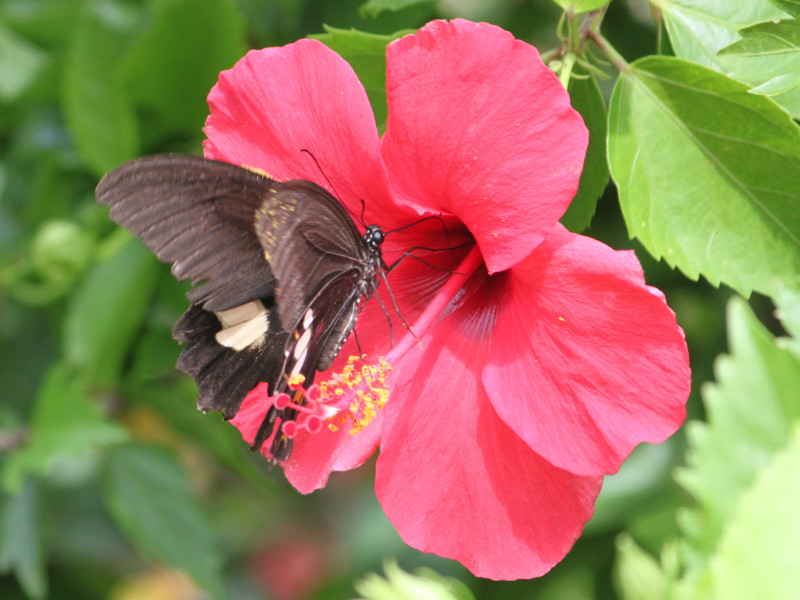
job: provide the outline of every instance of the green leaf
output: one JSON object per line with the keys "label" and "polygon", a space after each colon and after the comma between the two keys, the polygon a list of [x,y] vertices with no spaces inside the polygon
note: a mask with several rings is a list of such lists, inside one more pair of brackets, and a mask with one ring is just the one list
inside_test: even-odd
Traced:
{"label": "green leaf", "polygon": [[71,457],[79,457],[99,447],[124,441],[127,436],[125,430],[108,419],[103,413],[100,406],[87,397],[81,382],[72,370],[63,364],[56,364],[50,369],[37,393],[30,429],[29,443],[19,447],[6,461],[2,472],[4,488],[12,493],[18,491],[29,474],[43,475],[50,473],[59,462]]}
{"label": "green leaf", "polygon": [[622,534],[616,540],[616,549],[617,553],[614,572],[615,586],[619,593],[621,600],[669,600],[669,593],[671,582],[660,565],[650,554],[646,552],[627,534]]}
{"label": "green leaf", "polygon": [[743,27],[770,20],[776,20],[787,16],[767,0],[748,0],[744,3],[727,0],[652,0],[650,4],[660,9],[663,14],[670,40],[676,56],[719,70],[723,70],[717,59],[717,52],[739,39],[738,30]]}
{"label": "green leaf", "polygon": [[36,46],[28,42],[0,23],[0,100],[9,103],[15,101],[31,84],[41,72],[48,59],[47,54]]}
{"label": "green leaf", "polygon": [[153,254],[137,241],[130,239],[119,252],[95,267],[83,285],[72,298],[65,320],[65,354],[69,363],[80,368],[87,383],[101,387],[114,387],[120,379],[122,368],[130,346],[143,320],[158,278],[159,265]]}
{"label": "green leaf", "polygon": [[800,291],[795,290],[791,290],[787,288],[780,291],[775,297],[775,301],[777,308],[777,315],[787,332],[795,338],[794,342],[800,342]]}
{"label": "green leaf", "polygon": [[733,517],[740,496],[750,485],[759,469],[770,462],[774,452],[785,446],[790,436],[792,423],[800,419],[800,359],[780,345],[758,321],[742,298],[733,297],[728,306],[728,322],[730,355],[721,357],[714,363],[717,382],[703,386],[703,396],[709,423],[692,422],[686,429],[691,448],[687,460],[689,466],[676,474],[676,478],[697,500],[703,516],[699,521],[700,529],[692,534],[700,544],[711,545],[727,521]]}
{"label": "green leaf", "polygon": [[574,14],[581,14],[597,10],[609,4],[611,0],[554,0],[555,3]]}
{"label": "green leaf", "polygon": [[144,554],[177,569],[184,570],[216,598],[226,598],[221,570],[221,558],[211,527],[190,491],[190,483],[181,465],[170,455],[151,447],[132,444],[118,447],[108,454],[104,479],[105,497],[109,512],[129,538]]}
{"label": "green leaf", "polygon": [[579,232],[589,227],[592,218],[596,210],[597,201],[605,189],[609,179],[606,148],[607,130],[607,112],[605,102],[595,79],[591,76],[586,78],[571,77],[569,85],[569,92],[573,107],[580,112],[589,131],[590,138],[578,191],[561,221],[572,232]]}
{"label": "green leaf", "polygon": [[796,426],[788,447],[778,453],[758,474],[751,488],[743,495],[735,515],[728,524],[720,540],[718,553],[710,561],[712,597],[730,600],[750,600],[756,598],[780,600],[795,597],[800,589],[800,571],[798,567],[798,542],[800,535],[800,427]]}
{"label": "green leaf", "polygon": [[421,569],[414,575],[408,573],[399,567],[394,560],[386,560],[384,564],[385,578],[373,573],[368,574],[355,584],[356,591],[362,596],[361,600],[473,600],[473,596],[467,587],[461,582],[455,579],[442,577],[430,569]]}
{"label": "green leaf", "polygon": [[60,47],[72,37],[81,11],[76,9],[77,2],[66,2],[62,0],[3,0],[0,4],[0,20],[8,25],[21,35],[44,47]]}
{"label": "green leaf", "polygon": [[361,6],[362,12],[373,17],[384,11],[397,11],[410,6],[419,4],[430,3],[432,4],[434,0],[369,0]]}
{"label": "green leaf", "polygon": [[390,35],[379,35],[366,33],[355,30],[343,30],[325,26],[326,33],[309,36],[320,41],[342,56],[354,69],[366,91],[373,109],[378,129],[382,131],[385,126],[388,111],[386,101],[386,46],[393,40],[413,32],[409,30],[400,31]]}
{"label": "green leaf", "polygon": [[769,0],[772,4],[794,17],[800,19],[800,0]]}
{"label": "green leaf", "polygon": [[618,472],[605,478],[601,493],[597,498],[594,515],[584,530],[584,534],[593,535],[619,530],[637,518],[643,518],[657,506],[667,504],[674,505],[677,494],[685,495],[671,479],[670,474],[677,463],[682,463],[682,458],[676,448],[675,440],[671,439],[656,445],[643,444],[638,447],[623,464]]}
{"label": "green leaf", "polygon": [[19,491],[5,502],[0,519],[0,571],[5,572],[13,570],[19,583],[27,596],[37,599],[47,597],[47,582],[41,536],[40,514],[36,482],[33,478],[28,478]]}
{"label": "green leaf", "polygon": [[[247,480],[255,487],[267,491],[274,491],[275,485],[274,480],[264,477],[264,472],[257,465],[264,462],[260,455],[252,453],[236,428],[224,421],[219,413],[204,414],[196,408],[197,389],[193,380],[188,377],[182,377],[177,381],[167,384],[162,381],[158,383],[130,388],[125,391],[137,398],[140,405],[148,406],[166,420],[172,428],[186,440],[196,445],[212,456],[227,469]],[[170,368],[175,369],[174,360]]]}
{"label": "green leaf", "polygon": [[620,77],[611,100],[609,123],[609,161],[611,173],[619,190],[620,202],[630,236],[638,237],[652,255],[680,268],[691,279],[703,275],[714,285],[724,282],[747,296],[754,289],[770,295],[782,286],[796,286],[800,272],[800,193],[797,175],[800,171],[800,129],[785,112],[766,97],[750,94],[744,85],[708,69],[671,57],[647,57],[633,63]]}
{"label": "green leaf", "polygon": [[796,118],[800,117],[800,70],[798,66],[800,59],[800,23],[795,20],[784,20],[776,23],[772,22],[763,23],[739,30],[742,40],[723,49],[718,55],[718,59],[732,77],[753,87],[752,92],[771,96],[773,100],[785,108]]}
{"label": "green leaf", "polygon": [[62,100],[67,125],[86,164],[99,176],[123,162],[136,156],[139,150],[137,125],[133,108],[116,79],[112,76],[125,47],[126,34],[130,25],[124,17],[105,9],[111,6],[87,2],[83,8],[68,49],[63,77]]}
{"label": "green leaf", "polygon": [[156,115],[167,130],[193,134],[200,132],[208,112],[206,100],[209,91],[216,82],[220,71],[231,67],[246,51],[244,21],[233,0],[165,0],[156,4],[151,25],[134,44],[120,68],[120,74],[125,88],[132,99]]}

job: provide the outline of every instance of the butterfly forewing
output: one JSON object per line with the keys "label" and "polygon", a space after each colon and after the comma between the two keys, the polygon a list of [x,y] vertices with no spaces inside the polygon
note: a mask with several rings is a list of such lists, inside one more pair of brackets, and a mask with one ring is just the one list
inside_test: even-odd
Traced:
{"label": "butterfly forewing", "polygon": [[333,276],[355,269],[360,282],[368,274],[369,254],[359,233],[350,218],[336,199],[320,186],[307,181],[296,180],[278,184],[268,195],[256,214],[256,229],[267,259],[280,284],[276,293],[280,319],[286,329],[291,330],[323,283]]}
{"label": "butterfly forewing", "polygon": [[253,216],[262,199],[276,184],[273,180],[233,165],[182,155],[159,155],[128,162],[102,179],[96,190],[98,201],[111,207],[110,217],[139,237],[164,262],[173,264],[172,271],[178,279],[208,282],[192,290],[188,298],[194,302],[201,302],[207,310],[225,310],[256,298],[271,296],[274,286],[274,277],[262,254],[262,249],[253,231]]}

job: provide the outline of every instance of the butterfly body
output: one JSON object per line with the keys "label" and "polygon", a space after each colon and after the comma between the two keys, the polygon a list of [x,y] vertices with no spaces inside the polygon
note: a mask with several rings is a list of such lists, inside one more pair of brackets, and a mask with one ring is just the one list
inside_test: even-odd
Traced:
{"label": "butterfly body", "polygon": [[[288,376],[302,374],[309,386],[317,373],[330,367],[356,323],[361,301],[371,296],[380,278],[383,265],[380,248],[384,235],[378,226],[370,225],[363,236],[337,199],[318,185],[304,179],[281,182],[231,164],[182,155],[157,155],[132,161],[107,174],[97,187],[98,201],[111,207],[110,217],[139,237],[163,262],[172,263],[172,271],[178,280],[192,279],[193,288],[186,294],[192,305],[174,326],[173,337],[186,345],[176,366],[197,380],[199,409],[220,411],[227,420],[236,415],[244,398],[259,382],[267,382],[272,395],[286,391]],[[273,461],[286,461],[290,455],[293,442],[274,429],[279,422],[293,418],[292,410],[271,408],[267,413],[252,447],[257,448],[275,432],[269,453]]]}

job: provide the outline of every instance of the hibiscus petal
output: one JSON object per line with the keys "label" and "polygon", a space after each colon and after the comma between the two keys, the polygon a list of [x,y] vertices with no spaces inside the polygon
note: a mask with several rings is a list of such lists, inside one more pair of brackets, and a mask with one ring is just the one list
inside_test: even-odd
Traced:
{"label": "hibiscus petal", "polygon": [[[324,425],[321,431],[315,434],[300,432],[296,438],[292,454],[288,462],[283,465],[286,477],[300,493],[309,493],[317,489],[324,487],[331,472],[348,470],[358,467],[367,460],[379,445],[383,415],[379,413],[362,431],[353,436],[343,427],[334,432]],[[261,393],[252,392],[246,396],[238,412],[230,421],[240,432],[243,438],[248,444],[252,444],[269,406],[265,388]],[[272,437],[262,445],[261,452],[265,455],[269,452]]]}
{"label": "hibiscus petal", "polygon": [[497,416],[482,388],[479,373],[487,357],[487,324],[491,319],[491,306],[484,311],[440,322],[423,341],[425,350],[405,360],[385,413],[384,430],[376,476],[376,493],[387,515],[406,543],[423,551],[458,560],[477,576],[499,579],[529,578],[544,574],[568,552],[591,516],[602,479],[576,476],[555,467],[530,450]]}
{"label": "hibiscus petal", "polygon": [[296,439],[293,451],[289,460],[284,466],[284,472],[289,482],[301,493],[309,493],[326,485],[330,473],[336,471],[346,471],[361,466],[374,452],[380,442],[383,414],[379,412],[366,428],[354,435],[343,429],[334,432],[325,427],[317,434],[300,434]]}
{"label": "hibiscus petal", "polygon": [[398,200],[429,211],[453,214],[460,218],[477,240],[490,273],[504,270],[526,257],[564,213],[577,189],[589,135],[579,114],[571,108],[568,95],[552,71],[543,64],[537,50],[498,27],[461,20],[432,22],[415,34],[391,43],[387,50],[387,86],[389,113],[382,151]]}
{"label": "hibiscus petal", "polygon": [[538,453],[557,466],[581,475],[613,474],[635,446],[642,442],[659,443],[675,432],[685,418],[685,404],[691,387],[688,354],[683,334],[660,292],[645,285],[641,268],[633,252],[618,252],[591,238],[573,234],[558,226],[528,259],[512,268],[503,284],[504,301],[499,310],[489,363],[483,374],[483,381],[499,417]]}
{"label": "hibiscus petal", "polygon": [[344,202],[357,214],[361,214],[362,200],[368,206],[389,201],[384,172],[380,157],[379,139],[373,114],[365,91],[349,64],[337,54],[316,40],[305,39],[283,47],[250,51],[231,69],[223,72],[208,97],[210,112],[205,128],[207,139],[204,145],[206,157],[257,168],[280,180],[299,178],[311,180],[327,188]]}

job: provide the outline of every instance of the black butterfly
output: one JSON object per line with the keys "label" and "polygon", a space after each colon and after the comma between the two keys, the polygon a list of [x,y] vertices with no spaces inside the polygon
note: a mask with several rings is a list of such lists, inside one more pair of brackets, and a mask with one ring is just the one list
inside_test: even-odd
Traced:
{"label": "black butterfly", "polygon": [[[161,261],[172,264],[172,272],[178,280],[191,279],[194,287],[187,295],[192,305],[174,326],[173,337],[185,345],[176,367],[194,377],[198,386],[198,409],[220,411],[227,420],[235,416],[246,394],[262,380],[268,383],[271,395],[286,391],[288,375],[302,374],[308,387],[317,371],[328,369],[355,325],[361,302],[373,294],[386,267],[379,249],[385,235],[377,225],[368,226],[363,236],[336,198],[319,186],[307,180],[278,181],[234,165],[195,157],[169,154],[146,157],[127,163],[107,174],[95,189],[99,203],[110,206],[110,217],[142,239]],[[258,448],[269,438],[278,422],[296,417],[294,410],[269,408],[252,448]],[[289,459],[293,442],[279,431],[271,443],[270,454],[275,462]]]}

